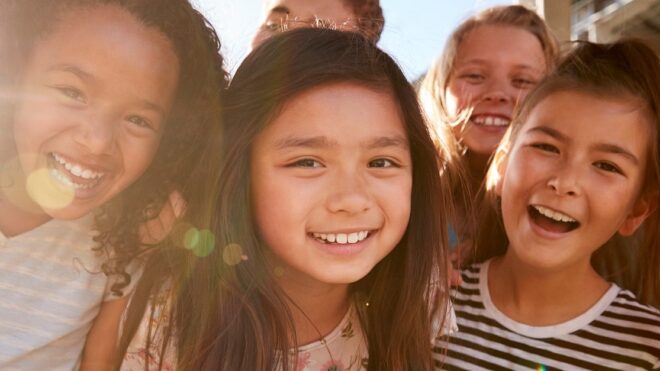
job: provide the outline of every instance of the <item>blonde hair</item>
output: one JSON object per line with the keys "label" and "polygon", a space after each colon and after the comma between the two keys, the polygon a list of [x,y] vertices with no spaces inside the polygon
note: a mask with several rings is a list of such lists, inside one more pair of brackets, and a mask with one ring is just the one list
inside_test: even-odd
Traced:
{"label": "blonde hair", "polygon": [[486,25],[496,25],[516,27],[528,31],[536,37],[541,45],[546,65],[546,71],[551,71],[556,64],[559,52],[558,43],[546,23],[534,12],[520,5],[500,6],[488,8],[463,22],[450,36],[441,55],[429,69],[420,87],[420,100],[428,117],[435,126],[441,123],[456,124],[451,122],[454,118],[448,117],[445,99],[445,91],[452,73],[457,53],[461,43],[468,33],[479,26]]}
{"label": "blonde hair", "polygon": [[482,25],[498,25],[515,27],[529,32],[535,36],[541,44],[547,72],[552,70],[556,64],[558,53],[558,44],[545,22],[534,12],[521,5],[491,7],[464,21],[450,36],[441,55],[429,69],[420,86],[419,99],[427,120],[437,150],[444,161],[443,168],[443,175],[452,187],[454,202],[450,211],[451,215],[458,215],[457,211],[462,208],[465,212],[461,234],[469,238],[475,235],[477,219],[473,207],[476,190],[474,185],[475,174],[470,174],[464,163],[463,156],[464,151],[451,128],[467,121],[470,112],[460,112],[456,118],[451,118],[447,111],[445,99],[445,91],[449,83],[459,46],[470,31]]}

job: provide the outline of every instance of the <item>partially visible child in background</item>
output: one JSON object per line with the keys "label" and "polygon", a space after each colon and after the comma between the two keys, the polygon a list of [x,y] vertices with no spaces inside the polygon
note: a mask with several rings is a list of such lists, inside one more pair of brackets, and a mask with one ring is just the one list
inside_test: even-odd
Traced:
{"label": "partially visible child in background", "polygon": [[[0,369],[74,369],[80,367],[82,350],[87,338],[83,367],[107,367],[116,347],[118,319],[126,303],[126,296],[135,282],[133,261],[141,251],[138,228],[168,202],[170,191],[182,183],[196,159],[196,144],[216,132],[220,121],[218,104],[225,79],[217,37],[202,15],[185,0],[63,0],[57,1],[13,0],[2,3],[2,66],[0,73],[0,123],[3,147],[0,162]],[[181,207],[173,204],[170,210],[180,213]]]}
{"label": "partially visible child in background", "polygon": [[451,222],[452,248],[460,242],[467,244],[473,237],[471,204],[485,176],[488,161],[510,123],[514,109],[541,78],[554,67],[558,51],[556,42],[549,29],[538,15],[522,6],[499,6],[485,10],[463,22],[450,36],[441,56],[429,70],[420,87],[420,99],[430,124],[435,131],[439,151],[452,160],[444,174],[453,182],[455,217]]}
{"label": "partially visible child in background", "polygon": [[191,179],[199,189],[189,201],[180,245],[165,246],[150,258],[129,308],[121,346],[128,347],[122,370],[138,370],[150,367],[187,370],[432,370],[431,339],[439,333],[446,309],[446,248],[446,206],[450,196],[444,189],[438,168],[439,160],[413,90],[394,61],[365,38],[344,32],[321,29],[299,29],[275,36],[253,51],[239,67],[227,92],[225,154],[221,137],[207,146],[208,163],[197,168],[204,173]]}
{"label": "partially visible child in background", "polygon": [[378,0],[317,0],[313,1],[303,0],[264,0],[264,18],[252,41],[252,48],[255,48],[268,38],[280,32],[303,27],[318,27],[331,28],[346,31],[352,31],[361,33],[374,43],[378,42],[384,26],[384,20],[383,13]]}
{"label": "partially visible child in background", "polygon": [[[449,347],[446,357],[439,351],[436,356],[445,361],[447,369],[487,369],[656,370],[660,368],[660,310],[640,303],[657,303],[660,290],[660,219],[658,208],[660,193],[660,61],[650,48],[638,41],[621,41],[613,44],[580,44],[528,97],[499,147],[488,172],[488,187],[493,217],[479,222],[501,229],[493,236],[488,229],[478,237],[474,264],[463,271],[463,283],[455,292],[453,303],[458,319],[459,331],[438,344]],[[607,281],[594,270],[595,252],[618,234],[632,235],[642,225],[642,241],[637,257],[641,282],[637,298],[632,292]]]}

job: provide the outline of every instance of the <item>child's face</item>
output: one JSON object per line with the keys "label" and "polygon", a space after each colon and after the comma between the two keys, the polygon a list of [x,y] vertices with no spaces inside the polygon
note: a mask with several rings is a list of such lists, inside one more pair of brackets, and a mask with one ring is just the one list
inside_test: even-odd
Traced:
{"label": "child's face", "polygon": [[27,64],[19,88],[21,96],[16,106],[13,127],[17,154],[30,196],[46,214],[56,218],[69,219],[80,217],[112,198],[141,176],[151,162],[160,140],[177,85],[178,75],[178,61],[167,39],[156,30],[147,28],[126,11],[114,6],[98,6],[84,11],[74,10],[63,16],[49,33],[37,43]]}
{"label": "child's face", "polygon": [[274,266],[283,269],[283,278],[304,284],[348,284],[361,279],[397,245],[406,230],[409,218],[412,181],[412,166],[406,131],[397,104],[388,93],[378,92],[350,83],[338,83],[314,88],[288,102],[281,113],[257,137],[252,147],[251,174],[255,219],[262,237],[272,252]]}
{"label": "child's face", "polygon": [[266,9],[265,17],[252,40],[252,48],[254,49],[271,36],[282,31],[282,26],[285,25],[289,29],[304,27],[310,27],[317,18],[324,22],[330,22],[340,29],[344,26],[356,26],[355,17],[350,7],[346,6],[344,0],[317,0],[313,1],[305,0],[267,0],[265,5]]}
{"label": "child's face", "polygon": [[469,119],[465,125],[457,125],[454,129],[454,133],[474,154],[489,155],[495,150],[508,126],[515,106],[542,77],[546,69],[546,65],[541,44],[533,34],[523,29],[509,26],[481,25],[468,32],[458,47],[453,67],[445,94],[445,99],[449,116],[456,119],[464,111],[472,109]]}
{"label": "child's face", "polygon": [[651,126],[645,111],[638,102],[620,99],[605,99],[578,92],[565,91],[553,93],[544,99],[530,112],[500,170],[504,175],[497,187],[501,200],[504,223],[510,242],[508,252],[517,256],[517,260],[537,269],[555,270],[571,266],[588,267],[591,254],[606,242],[618,231],[624,234],[632,233],[645,218],[648,206],[639,201],[646,163]]}

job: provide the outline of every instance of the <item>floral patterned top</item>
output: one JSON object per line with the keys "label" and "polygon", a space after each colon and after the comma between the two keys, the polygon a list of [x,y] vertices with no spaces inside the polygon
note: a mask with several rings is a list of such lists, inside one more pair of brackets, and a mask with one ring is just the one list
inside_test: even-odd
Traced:
{"label": "floral patterned top", "polygon": [[357,371],[366,370],[368,355],[368,348],[354,307],[351,307],[338,326],[329,334],[322,339],[318,341],[297,348],[298,358],[295,371]]}
{"label": "floral patterned top", "polygon": [[[295,371],[361,371],[366,369],[368,350],[355,308],[351,307],[337,327],[321,340],[307,344],[296,349],[298,355]],[[161,364],[160,353],[164,331],[163,324],[167,323],[167,316],[169,312],[169,302],[163,297],[158,300],[152,316],[147,312],[127,350],[120,369],[126,371],[160,370],[169,371],[175,370],[176,360],[176,353],[175,346],[169,346]],[[155,338],[147,350],[145,345],[150,326]]]}
{"label": "floral patterned top", "polygon": [[[351,306],[346,314],[337,327],[321,340],[301,346],[291,352],[292,359],[297,351],[296,371],[366,371],[368,359],[368,349],[355,307]],[[176,361],[176,344],[172,340],[162,360],[160,359],[161,349],[170,311],[170,304],[166,295],[168,289],[164,289],[156,300],[152,315],[148,310],[127,350],[120,369],[124,371],[162,370],[167,371],[175,371]],[[453,310],[450,305],[445,314],[432,309],[431,327],[433,339],[437,335],[446,335],[457,331],[456,321]],[[150,329],[154,335],[153,341],[148,348],[144,346]],[[440,299],[440,295],[436,293],[436,299]]]}

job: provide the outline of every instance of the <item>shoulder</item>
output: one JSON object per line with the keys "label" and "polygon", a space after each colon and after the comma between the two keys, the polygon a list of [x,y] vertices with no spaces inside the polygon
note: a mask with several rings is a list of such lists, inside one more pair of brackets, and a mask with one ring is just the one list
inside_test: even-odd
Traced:
{"label": "shoulder", "polygon": [[632,292],[622,288],[602,314],[598,320],[602,323],[601,327],[615,328],[623,334],[627,334],[630,336],[638,337],[642,339],[655,340],[659,358],[660,356],[660,322],[660,310],[648,305],[641,304]]}
{"label": "shoulder", "polygon": [[[176,345],[170,336],[169,321],[170,317],[171,301],[170,293],[171,285],[164,285],[164,287],[149,303],[135,334],[129,344],[123,358],[120,369],[124,371],[149,369],[153,368],[165,370],[174,370],[176,363]],[[162,352],[163,344],[167,344],[164,354]]]}
{"label": "shoulder", "polygon": [[481,302],[481,282],[484,277],[486,263],[479,263],[477,264],[473,264],[461,270],[461,281],[460,285],[452,289],[452,300],[453,304],[458,306],[469,303],[465,301],[473,301]]}

